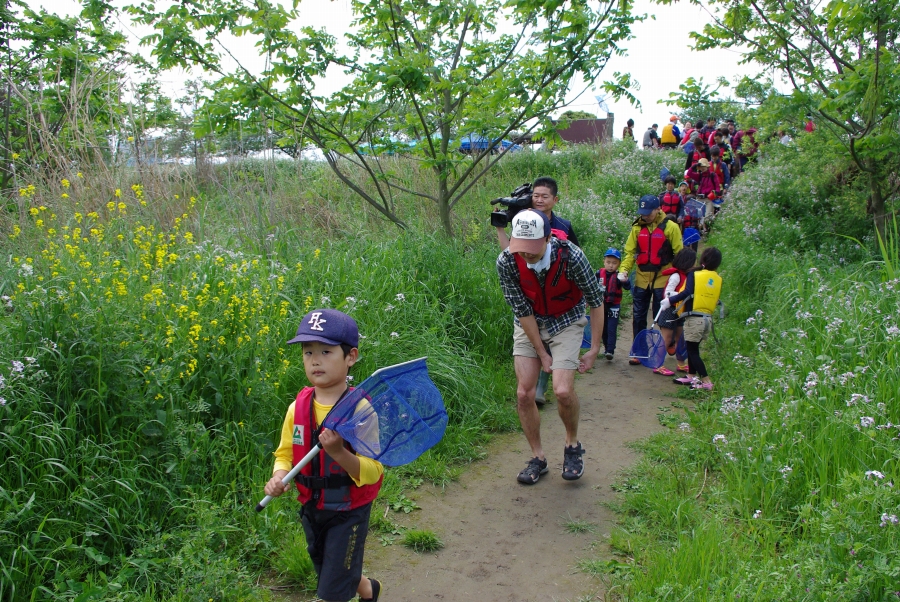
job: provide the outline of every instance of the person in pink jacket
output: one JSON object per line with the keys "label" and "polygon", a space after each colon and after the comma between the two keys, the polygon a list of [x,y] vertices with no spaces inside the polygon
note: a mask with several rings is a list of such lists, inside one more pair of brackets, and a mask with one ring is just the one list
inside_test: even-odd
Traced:
{"label": "person in pink jacket", "polygon": [[718,175],[710,170],[710,164],[709,160],[705,158],[700,158],[688,171],[686,175],[692,180],[697,183],[697,194],[708,198],[711,193],[716,197],[721,196],[722,185]]}

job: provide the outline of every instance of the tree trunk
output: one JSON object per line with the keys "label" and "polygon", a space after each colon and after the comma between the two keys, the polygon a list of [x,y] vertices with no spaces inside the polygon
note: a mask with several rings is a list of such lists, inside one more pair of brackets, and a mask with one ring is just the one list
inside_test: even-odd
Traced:
{"label": "tree trunk", "polygon": [[449,193],[446,178],[441,178],[439,185],[439,189],[438,202],[442,227],[446,236],[452,239],[453,233]]}
{"label": "tree trunk", "polygon": [[869,208],[872,213],[876,230],[881,240],[885,240],[886,215],[885,208],[885,202],[882,191],[880,179],[876,173],[869,172],[868,176],[870,191],[870,197]]}

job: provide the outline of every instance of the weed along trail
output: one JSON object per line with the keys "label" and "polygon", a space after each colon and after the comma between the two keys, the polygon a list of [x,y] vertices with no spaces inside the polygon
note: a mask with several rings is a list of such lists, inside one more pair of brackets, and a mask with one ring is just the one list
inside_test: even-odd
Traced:
{"label": "weed along trail", "polygon": [[403,527],[432,530],[444,543],[443,549],[430,553],[417,553],[398,544],[382,546],[377,535],[371,534],[366,549],[366,571],[384,583],[383,600],[402,602],[429,600],[530,601],[563,601],[592,600],[603,591],[601,581],[578,568],[579,560],[593,560],[603,555],[604,534],[608,534],[615,517],[602,503],[614,499],[612,484],[617,471],[633,463],[637,456],[625,443],[647,436],[659,427],[657,416],[660,406],[668,406],[676,389],[669,379],[652,374],[648,368],[627,365],[630,322],[623,327],[617,356],[611,363],[600,357],[591,373],[578,377],[575,384],[582,404],[579,437],[585,448],[585,474],[579,481],[563,481],[561,471],[565,433],[552,399],[541,411],[542,438],[550,469],[533,487],[519,484],[515,478],[529,458],[529,449],[522,433],[499,436],[491,444],[485,459],[470,466],[459,480],[442,489],[424,485],[410,495],[421,508],[408,514],[390,512],[387,518]]}

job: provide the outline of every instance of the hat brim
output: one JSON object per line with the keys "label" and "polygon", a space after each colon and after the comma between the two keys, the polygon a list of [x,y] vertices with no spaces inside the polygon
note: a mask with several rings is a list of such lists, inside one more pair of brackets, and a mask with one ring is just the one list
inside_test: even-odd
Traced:
{"label": "hat brim", "polygon": [[544,238],[534,239],[511,238],[509,246],[509,251],[512,253],[518,253],[522,252],[534,255],[543,253],[545,244],[547,243],[547,239]]}
{"label": "hat brim", "polygon": [[343,342],[316,335],[305,333],[297,336],[287,342],[287,344],[293,344],[305,342],[319,342],[327,345],[338,346]]}
{"label": "hat brim", "polygon": [[652,207],[654,208],[644,209],[640,209],[638,210],[638,214],[644,216],[650,215],[654,210],[658,209],[658,207]]}

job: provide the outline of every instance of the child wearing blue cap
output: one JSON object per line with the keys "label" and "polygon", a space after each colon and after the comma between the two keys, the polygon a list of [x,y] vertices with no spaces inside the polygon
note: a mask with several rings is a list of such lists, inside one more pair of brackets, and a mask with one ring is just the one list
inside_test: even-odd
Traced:
{"label": "child wearing blue cap", "polygon": [[321,309],[310,312],[303,318],[295,336],[287,344],[302,343],[305,374],[313,386],[303,388],[289,407],[282,427],[280,444],[276,451],[273,475],[264,488],[266,495],[277,497],[292,488],[281,483],[284,476],[320,442],[323,449],[294,479],[302,505],[301,518],[309,554],[318,577],[317,594],[321,599],[333,602],[346,602],[358,595],[361,601],[376,602],[382,589],[379,581],[362,576],[364,547],[372,503],[378,495],[383,479],[383,465],[373,459],[357,455],[351,446],[336,432],[325,428],[317,436],[316,431],[335,404],[352,389],[346,384],[349,370],[357,362],[359,336],[357,323],[349,316],[335,309]]}
{"label": "child wearing blue cap", "polygon": [[622,282],[618,280],[617,275],[618,269],[621,262],[621,252],[615,248],[608,248],[604,255],[604,268],[597,271],[597,276],[605,288],[605,314],[601,340],[605,349],[605,356],[608,361],[613,360],[616,344],[618,323],[623,290],[631,290],[631,285],[629,280]]}

